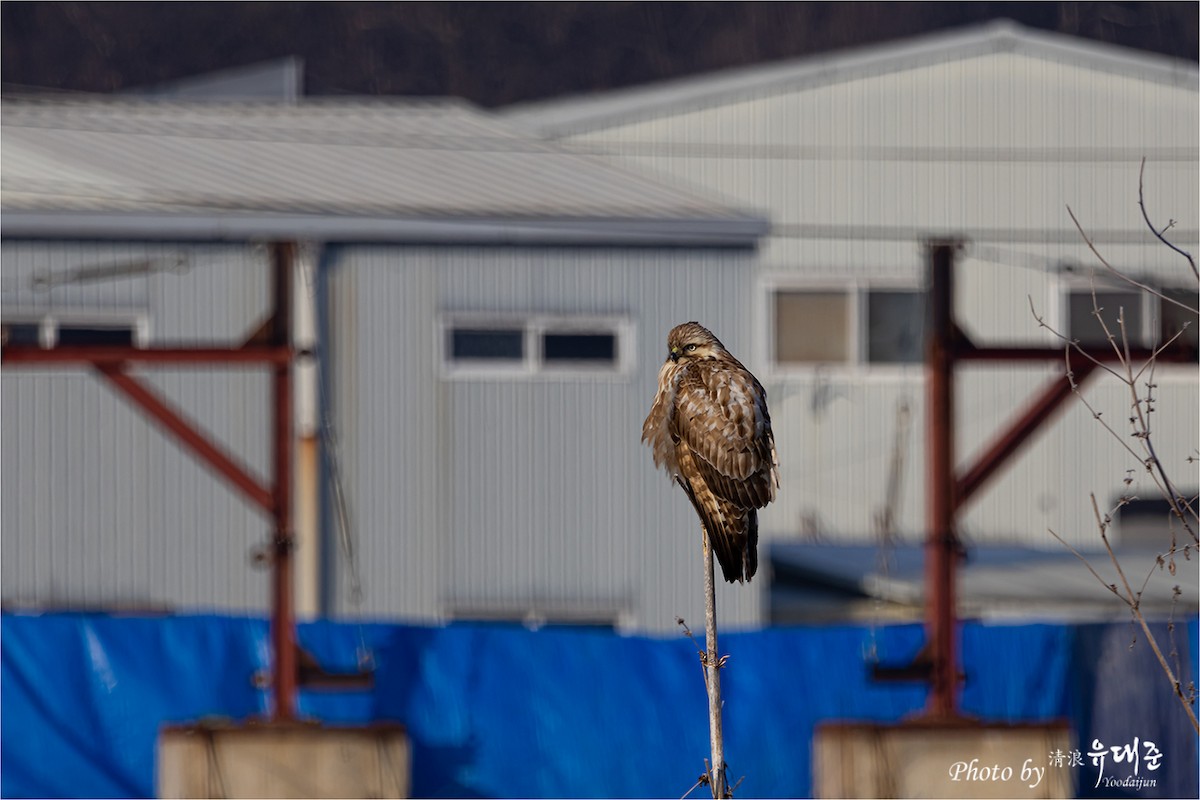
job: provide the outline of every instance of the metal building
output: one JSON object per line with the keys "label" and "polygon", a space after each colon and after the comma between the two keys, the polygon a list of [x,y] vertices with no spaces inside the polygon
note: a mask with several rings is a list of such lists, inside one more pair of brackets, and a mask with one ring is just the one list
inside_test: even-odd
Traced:
{"label": "metal building", "polygon": [[[1102,333],[1093,312],[1093,288],[1112,328],[1122,307],[1133,343],[1162,341],[1190,319],[1185,337],[1196,342],[1197,316],[1108,275],[1070,219],[1068,205],[1104,257],[1128,275],[1195,309],[1198,283],[1186,261],[1154,238],[1138,210],[1139,172],[1145,157],[1144,205],[1177,245],[1196,253],[1199,215],[1197,65],[1001,23],[894,44],[728,71],[624,90],[512,107],[507,118],[578,152],[763,211],[773,226],[756,256],[747,312],[753,367],[769,389],[782,468],[781,499],[763,514],[764,525],[777,540],[869,541],[882,532],[919,542],[924,525],[921,335],[925,238],[962,238],[966,244],[957,271],[957,315],[974,341],[1049,345],[1060,341],[1034,317],[1066,336],[1094,343]],[[1108,509],[1128,492],[1152,501],[1159,493],[1119,439],[1128,433],[1129,389],[1108,376],[1090,385],[1085,395],[1119,431],[1112,437],[1077,401],[993,482],[962,519],[965,540],[1061,548],[1046,531],[1052,529],[1078,547],[1099,546],[1089,494]],[[958,453],[964,459],[983,446],[1058,365],[1008,367],[976,366],[959,379]],[[1198,377],[1193,367],[1162,367],[1154,373],[1159,455],[1182,487],[1196,494]],[[1165,547],[1166,513],[1155,515],[1150,534],[1129,508],[1117,530],[1128,541],[1146,533]]]}
{"label": "metal building", "polygon": [[[6,101],[3,116],[3,319],[7,341],[41,343],[236,341],[254,331],[266,301],[266,241],[306,241],[302,262],[296,342],[316,355],[299,387],[297,514],[303,611],[433,619],[472,617],[667,627],[700,607],[698,529],[684,498],[654,471],[639,438],[670,325],[694,315],[708,320],[734,346],[748,347],[746,274],[765,219],[535,140],[460,102],[251,104],[152,102],[96,98]],[[3,371],[3,597],[8,606],[263,609],[266,580],[249,565],[267,527],[257,513],[86,372],[6,365]],[[268,469],[266,377],[251,370],[148,373],[154,387],[260,475]],[[354,572],[362,577],[363,602],[350,602]]]}
{"label": "metal building", "polygon": [[[503,119],[455,102],[240,104],[88,100],[6,101],[3,111],[3,324],[39,341],[115,334],[143,342],[238,337],[253,329],[267,297],[264,241],[304,240],[300,343],[316,351],[299,400],[302,611],[420,619],[483,618],[602,623],[658,631],[701,618],[699,529],[691,510],[638,442],[668,328],[690,318],[707,323],[767,385],[782,464],[783,491],[763,516],[763,545],[804,537],[863,542],[883,529],[914,541],[922,535],[922,243],[928,236],[960,236],[969,241],[958,271],[958,313],[978,340],[1048,343],[1029,306],[1067,335],[1089,337],[1092,257],[1064,211],[1068,203],[1107,258],[1132,274],[1196,302],[1186,265],[1148,233],[1136,207],[1139,160],[1146,155],[1146,207],[1193,253],[1197,238],[1197,74],[1195,66],[1003,25],[513,110]],[[267,528],[263,520],[87,374],[9,369],[0,374],[3,407],[2,588],[4,603],[263,609],[268,590],[247,560]],[[1054,547],[1047,526],[1079,544],[1094,538],[1088,492],[1109,503],[1123,489],[1129,454],[1073,407],[970,507],[964,537]],[[260,471],[267,467],[265,377],[238,372],[154,373],[155,385]],[[1050,372],[1050,368],[977,368],[960,380],[959,453],[970,454]],[[1175,368],[1157,373],[1160,454],[1183,486],[1196,486],[1197,372]],[[1105,306],[1125,304],[1146,337],[1179,321],[1167,305],[1096,278]],[[731,624],[760,624],[769,574],[746,586],[720,589],[721,617]],[[1097,380],[1087,395],[1119,421],[1129,406],[1121,386]],[[342,550],[336,488],[344,489],[353,559]],[[365,591],[360,606],[349,600],[354,563]]]}

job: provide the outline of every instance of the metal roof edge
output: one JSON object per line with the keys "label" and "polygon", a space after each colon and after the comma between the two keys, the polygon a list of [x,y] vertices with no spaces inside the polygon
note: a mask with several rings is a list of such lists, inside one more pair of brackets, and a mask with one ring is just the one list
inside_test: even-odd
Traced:
{"label": "metal roof edge", "polygon": [[231,97],[184,97],[135,93],[107,93],[76,91],[53,92],[12,92],[0,96],[0,105],[20,109],[46,107],[61,109],[79,108],[116,109],[133,108],[165,113],[175,110],[236,109],[283,109],[301,114],[306,109],[343,109],[408,112],[415,108],[452,109],[471,111],[482,117],[492,118],[492,112],[465,98],[451,95],[302,95],[291,101],[281,98]]}
{"label": "metal roof edge", "polygon": [[303,240],[308,241],[390,243],[394,244],[657,247],[753,248],[770,230],[767,218],[749,214],[717,218],[640,220],[606,218],[588,219],[405,219],[303,215],[154,214],[150,213],[6,211],[0,218],[0,238],[71,239],[121,239],[217,241]]}
{"label": "metal roof edge", "polygon": [[207,71],[203,73],[120,90],[119,94],[148,99],[167,99],[181,101],[200,99],[272,99],[292,104],[304,95],[304,58],[294,54],[283,57],[258,61],[242,65]]}
{"label": "metal roof edge", "polygon": [[682,109],[711,106],[750,91],[770,91],[798,85],[821,85],[951,60],[1012,51],[1036,57],[1064,57],[1092,69],[1200,90],[1200,70],[1191,62],[1086,39],[1032,29],[1005,18],[977,26],[940,31],[923,36],[810,55],[778,62],[737,67],[620,89],[576,95],[497,108],[492,111],[529,130],[552,136],[581,128],[598,129],[637,120],[677,113]]}

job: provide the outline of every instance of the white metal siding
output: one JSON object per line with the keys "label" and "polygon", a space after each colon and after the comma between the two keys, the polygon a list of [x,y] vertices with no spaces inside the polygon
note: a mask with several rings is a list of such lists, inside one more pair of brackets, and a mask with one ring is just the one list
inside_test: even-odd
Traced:
{"label": "white metal siding", "polygon": [[[336,404],[356,533],[361,538],[368,614],[400,615],[613,613],[622,624],[665,631],[679,615],[697,623],[703,614],[698,524],[683,494],[653,469],[649,450],[639,442],[642,423],[652,400],[670,326],[694,318],[710,326],[737,353],[750,351],[748,254],[739,252],[481,249],[408,250],[356,247],[342,254],[333,283]],[[443,378],[438,365],[438,313],[477,311],[603,315],[631,320],[636,356],[633,374],[585,378]],[[754,624],[758,618],[758,592],[754,586],[722,594],[722,617],[735,624]]]}
{"label": "white metal siding", "polygon": [[[142,412],[84,368],[5,366],[0,377],[4,414],[2,454],[3,600],[13,604],[265,609],[267,597],[266,575],[249,566],[250,549],[266,541],[269,522],[167,437]],[[237,342],[259,321],[266,301],[266,252],[248,247],[120,243],[6,241],[3,245],[4,309],[89,311],[108,308],[131,309],[147,315],[151,342]],[[146,370],[138,373],[260,475],[266,475],[269,412],[266,375],[258,370]],[[106,280],[74,282],[45,291],[30,289],[33,274],[154,259],[169,263],[186,255],[188,268]]]}

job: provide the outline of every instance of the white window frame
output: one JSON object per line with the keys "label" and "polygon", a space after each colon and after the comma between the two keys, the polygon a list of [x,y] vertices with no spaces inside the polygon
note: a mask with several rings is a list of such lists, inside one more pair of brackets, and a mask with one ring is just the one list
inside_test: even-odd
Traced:
{"label": "white window frame", "polygon": [[[823,374],[865,375],[886,378],[908,378],[921,369],[922,363],[871,362],[867,360],[869,340],[867,312],[869,292],[874,291],[903,291],[921,294],[925,288],[918,283],[898,278],[808,279],[790,274],[764,275],[758,295],[762,312],[760,316],[765,322],[761,362],[767,365],[767,374],[776,379],[809,378],[819,371]],[[842,293],[849,295],[846,335],[850,345],[850,358],[843,362],[816,362],[801,364],[780,364],[776,359],[776,313],[775,292]]]}
{"label": "white window frame", "polygon": [[96,327],[129,328],[132,332],[132,343],[135,348],[146,348],[150,340],[150,323],[148,313],[142,310],[120,309],[64,308],[49,310],[38,310],[16,307],[4,307],[0,312],[0,325],[36,325],[39,329],[39,344],[43,349],[57,346],[60,329],[77,327],[82,328]]}
{"label": "white window frame", "polygon": [[[613,315],[464,312],[445,312],[439,316],[437,326],[437,360],[441,377],[452,380],[468,379],[507,380],[628,380],[635,370],[635,326],[628,317]],[[522,359],[505,363],[503,359],[453,360],[448,347],[449,334],[456,328],[519,328],[523,333]],[[584,362],[545,363],[542,351],[543,335],[548,332],[612,334],[615,341],[615,357],[613,363],[591,364]]]}

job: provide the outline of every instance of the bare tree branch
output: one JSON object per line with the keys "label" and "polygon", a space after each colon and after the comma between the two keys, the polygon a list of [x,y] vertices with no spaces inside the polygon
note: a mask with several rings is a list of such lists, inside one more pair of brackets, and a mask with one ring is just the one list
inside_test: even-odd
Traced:
{"label": "bare tree branch", "polygon": [[1048,331],[1065,345],[1068,374],[1070,374],[1070,351],[1073,350],[1097,367],[1120,379],[1122,376],[1107,365],[1082,349],[1078,340],[1068,338],[1049,325],[1036,311],[1031,297],[1027,295],[1033,317],[1038,322],[1040,327]]}
{"label": "bare tree branch", "polygon": [[1170,220],[1167,225],[1160,232],[1151,220],[1145,205],[1143,187],[1146,158],[1142,157],[1139,174],[1138,203],[1147,226],[1162,243],[1185,258],[1188,262],[1195,277],[1200,281],[1200,272],[1192,255],[1178,247],[1166,239],[1163,234],[1175,224],[1175,220]]}
{"label": "bare tree branch", "polygon": [[1200,723],[1189,699],[1184,692],[1180,681],[1160,649],[1139,607],[1140,596],[1135,596],[1117,557],[1108,540],[1104,526],[1100,521],[1099,510],[1093,493],[1092,503],[1100,528],[1100,535],[1110,558],[1123,584],[1126,593],[1125,600],[1129,605],[1135,619],[1142,629],[1151,648],[1195,730],[1200,734]]}
{"label": "bare tree branch", "polygon": [[[1092,252],[1106,269],[1116,277],[1125,282],[1159,298],[1163,301],[1167,302],[1193,313],[1200,313],[1197,309],[1168,296],[1148,285],[1142,283],[1126,275],[1114,267],[1100,254],[1093,241],[1085,232],[1069,205],[1067,205],[1066,209],[1077,229]],[[1190,256],[1184,253],[1194,269],[1195,265]],[[1173,246],[1172,249],[1179,250]]]}
{"label": "bare tree branch", "polygon": [[1104,579],[1094,568],[1088,560],[1065,540],[1051,529],[1047,529],[1050,534],[1057,540],[1082,563],[1095,578],[1108,590],[1120,599],[1124,600],[1124,598],[1117,589],[1116,585],[1107,583]]}
{"label": "bare tree branch", "polygon": [[[1153,442],[1157,361],[1158,355],[1176,343],[1183,334],[1181,330],[1162,343],[1157,343],[1145,364],[1135,368],[1131,358],[1130,337],[1124,308],[1117,308],[1115,332],[1103,315],[1093,280],[1092,291],[1092,311],[1119,365],[1117,369],[1104,368],[1127,387],[1129,396],[1128,431],[1123,434],[1116,431],[1082,393],[1071,369],[1071,348],[1090,358],[1075,341],[1067,338],[1046,324],[1029,300],[1031,311],[1040,326],[1049,330],[1063,342],[1067,377],[1074,392],[1096,421],[1136,460],[1170,505],[1170,549],[1157,555],[1136,593],[1108,537],[1114,514],[1134,499],[1134,495],[1124,494],[1111,512],[1102,515],[1095,493],[1091,493],[1091,502],[1099,534],[1121,584],[1107,582],[1085,557],[1051,529],[1049,533],[1082,562],[1095,579],[1128,606],[1133,619],[1138,624],[1195,730],[1200,734],[1200,728],[1193,705],[1195,698],[1194,684],[1189,684],[1186,691],[1160,647],[1141,610],[1141,599],[1156,571],[1164,569],[1175,575],[1175,555],[1181,552],[1187,560],[1198,541],[1194,522],[1198,521],[1195,502],[1181,493],[1170,478]],[[1067,211],[1080,234],[1100,263],[1113,275],[1147,293],[1192,313],[1196,310],[1120,272],[1105,260],[1068,205]],[[1163,234],[1175,224],[1173,220],[1160,230],[1153,224],[1145,207],[1143,183],[1145,163],[1143,159],[1139,176],[1139,206],[1146,224],[1158,239],[1187,260],[1193,274],[1200,282],[1200,273],[1192,256],[1166,240]],[[1167,630],[1172,637],[1172,656],[1178,661],[1173,638],[1175,605],[1180,591],[1176,585],[1172,598],[1172,610]],[[1179,549],[1176,538],[1177,526],[1187,531],[1193,541]],[[1124,482],[1128,487],[1136,470],[1129,469]]]}

